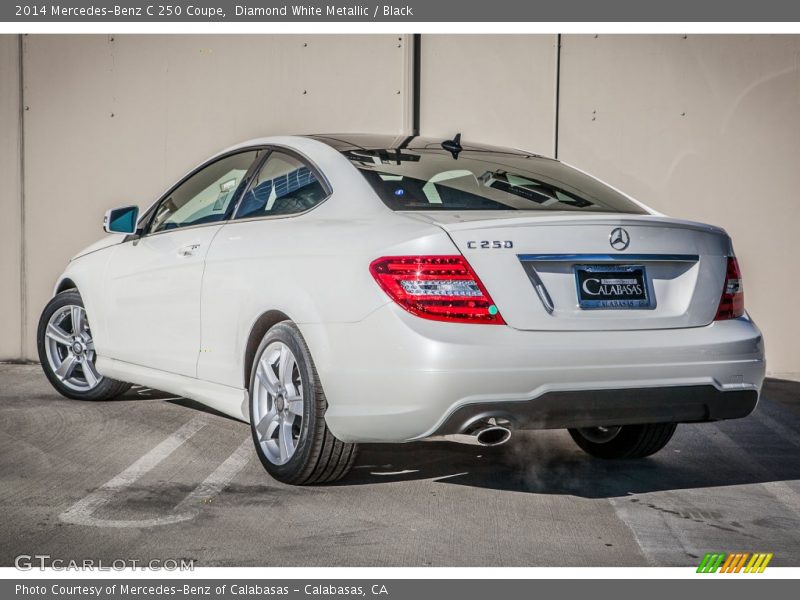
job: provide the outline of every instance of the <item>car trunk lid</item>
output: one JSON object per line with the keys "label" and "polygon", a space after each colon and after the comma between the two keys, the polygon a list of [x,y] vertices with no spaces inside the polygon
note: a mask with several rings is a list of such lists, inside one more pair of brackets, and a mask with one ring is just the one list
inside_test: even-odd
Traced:
{"label": "car trunk lid", "polygon": [[[510,216],[508,211],[434,212],[407,213],[407,215],[436,225],[445,230],[480,278],[509,326],[523,330],[621,330],[693,327],[708,325],[714,318],[724,282],[727,256],[733,254],[727,233],[717,227],[655,215],[581,214],[548,211],[545,215],[519,211]],[[638,282],[645,287],[627,300],[622,285],[635,286]]]}

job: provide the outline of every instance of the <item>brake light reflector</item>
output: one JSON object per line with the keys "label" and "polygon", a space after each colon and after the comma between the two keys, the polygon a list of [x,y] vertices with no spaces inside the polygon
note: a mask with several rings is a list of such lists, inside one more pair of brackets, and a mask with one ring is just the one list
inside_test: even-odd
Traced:
{"label": "brake light reflector", "polygon": [[439,256],[408,256],[384,257],[377,259],[370,264],[370,271],[379,285],[396,303],[409,312],[423,318],[441,321],[468,323],[505,324],[487,291],[465,258],[459,254]]}
{"label": "brake light reflector", "polygon": [[715,320],[725,320],[739,317],[744,314],[744,298],[741,274],[736,257],[728,257],[727,262],[726,275],[721,297]]}

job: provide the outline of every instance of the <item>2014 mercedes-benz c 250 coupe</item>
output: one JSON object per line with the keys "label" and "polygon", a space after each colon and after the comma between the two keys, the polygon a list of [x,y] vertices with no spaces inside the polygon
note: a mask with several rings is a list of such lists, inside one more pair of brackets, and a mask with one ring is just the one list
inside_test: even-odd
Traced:
{"label": "2014 mercedes-benz c 250 coupe", "polygon": [[366,135],[313,135],[262,138],[227,149],[187,174],[140,216],[135,205],[107,211],[104,226],[110,235],[76,255],[58,281],[37,330],[43,372],[60,393],[74,399],[107,400],[138,384],[185,396],[250,424],[257,454],[271,476],[293,484],[325,483],[342,478],[353,465],[358,442],[403,442],[436,437],[493,446],[507,441],[514,429],[566,428],[581,449],[598,458],[633,460],[663,449],[680,423],[742,418],[755,409],[765,371],[763,336],[744,310],[742,280],[729,236],[718,227],[663,216],[574,167],[531,153],[452,140]]}

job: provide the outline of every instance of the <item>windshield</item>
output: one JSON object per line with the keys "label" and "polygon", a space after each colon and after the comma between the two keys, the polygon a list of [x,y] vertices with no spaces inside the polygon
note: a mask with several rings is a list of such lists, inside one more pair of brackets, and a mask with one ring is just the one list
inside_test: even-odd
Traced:
{"label": "windshield", "polygon": [[395,211],[425,211],[438,210],[455,211],[478,210],[541,210],[646,214],[645,210],[626,197],[591,177],[559,162],[546,158],[491,151],[463,150],[454,158],[450,153],[437,150],[372,150],[352,149],[342,152],[361,172],[387,206]]}

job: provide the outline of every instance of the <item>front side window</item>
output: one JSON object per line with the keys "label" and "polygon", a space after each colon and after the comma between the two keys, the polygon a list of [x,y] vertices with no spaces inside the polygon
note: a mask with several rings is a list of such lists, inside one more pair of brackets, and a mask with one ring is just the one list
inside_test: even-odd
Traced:
{"label": "front side window", "polygon": [[149,229],[150,233],[215,222],[223,220],[229,207],[234,199],[237,191],[248,170],[258,155],[258,151],[253,150],[235,154],[220,159],[196,172],[174,189],[157,207]]}
{"label": "front side window", "polygon": [[625,196],[582,172],[550,159],[492,151],[464,150],[455,158],[448,152],[427,149],[381,150],[356,149],[344,151],[345,156],[358,168],[385,204],[394,211],[537,210],[645,214],[644,210]]}
{"label": "front side window", "polygon": [[311,169],[300,160],[284,152],[274,151],[269,156],[241,200],[240,205],[234,218],[239,219],[274,216],[283,216],[305,212],[318,204],[328,196],[328,192]]}

